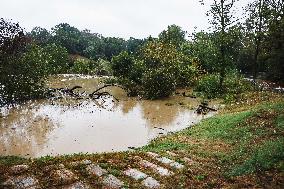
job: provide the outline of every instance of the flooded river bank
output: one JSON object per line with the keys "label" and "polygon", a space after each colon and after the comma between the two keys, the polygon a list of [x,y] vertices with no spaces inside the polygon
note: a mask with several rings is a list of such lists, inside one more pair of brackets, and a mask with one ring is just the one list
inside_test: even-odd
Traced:
{"label": "flooded river bank", "polygon": [[[145,145],[154,138],[168,133],[178,131],[197,123],[204,118],[211,116],[211,113],[205,116],[196,114],[194,111],[200,102],[198,99],[187,98],[180,96],[174,96],[168,99],[152,101],[146,100],[139,100],[136,98],[129,98],[123,90],[117,87],[111,87],[104,90],[110,93],[120,100],[118,102],[111,97],[100,98],[96,100],[86,99],[79,100],[68,98],[38,100],[30,101],[24,104],[16,106],[12,108],[2,108],[0,120],[0,155],[16,155],[28,157],[38,157],[48,155],[57,155],[77,153],[92,153],[101,152],[124,151],[129,149],[129,147],[140,147]],[[50,78],[48,85],[55,88],[64,87],[70,88],[76,85],[82,86],[82,89],[76,91],[84,94],[89,94],[103,84],[100,84],[101,78],[73,75],[63,75]]]}

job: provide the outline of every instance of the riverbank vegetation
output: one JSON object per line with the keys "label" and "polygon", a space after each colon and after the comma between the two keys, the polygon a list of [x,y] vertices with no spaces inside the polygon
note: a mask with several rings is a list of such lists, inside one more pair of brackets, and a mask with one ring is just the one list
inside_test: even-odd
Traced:
{"label": "riverbank vegetation", "polygon": [[9,20],[1,19],[1,45],[0,84],[1,104],[33,98],[40,98],[45,96],[44,82],[49,75],[61,73],[74,73],[115,76],[112,81],[125,86],[129,90],[131,95],[138,95],[148,99],[154,99],[166,97],[173,94],[177,88],[189,87],[194,89],[194,95],[200,95],[206,98],[222,97],[229,101],[236,99],[236,96],[245,91],[252,89],[248,81],[244,80],[244,74],[252,75],[256,80],[258,73],[265,73],[264,79],[268,79],[275,82],[283,82],[283,58],[283,22],[283,1],[254,1],[245,7],[246,15],[241,18],[234,18],[236,6],[235,1],[220,0],[213,3],[208,13],[208,17],[212,26],[210,30],[197,32],[189,34],[177,25],[170,25],[155,38],[150,36],[144,39],[131,38],[127,40],[114,37],[106,37],[88,30],[80,30],[66,23],[59,24],[48,30],[37,26],[30,32],[25,32],[18,23]]}

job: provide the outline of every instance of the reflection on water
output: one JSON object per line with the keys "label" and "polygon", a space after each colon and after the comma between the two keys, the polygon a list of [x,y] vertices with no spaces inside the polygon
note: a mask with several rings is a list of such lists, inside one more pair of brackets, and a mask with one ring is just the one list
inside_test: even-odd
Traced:
{"label": "reflection on water", "polygon": [[[143,100],[139,100],[127,97],[123,90],[115,87],[106,90],[121,100],[117,102],[110,97],[96,100],[84,99],[79,101],[74,99],[66,98],[55,100],[44,100],[32,101],[22,105],[1,110],[2,117],[0,117],[0,155],[18,155],[32,157],[37,157],[45,155],[52,155],[78,153],[80,152],[87,153],[118,151],[126,150],[130,147],[139,147],[145,145],[153,138],[171,131],[177,131],[187,127],[201,120],[203,116],[198,115],[192,110],[187,109],[179,105],[179,103],[185,104],[196,107],[199,100],[180,97],[171,97],[170,99],[153,101]],[[91,93],[97,88],[100,83],[100,79],[87,77],[75,77],[67,76],[54,77],[50,79],[49,85],[53,87],[72,87],[76,85],[82,86],[81,92]]]}

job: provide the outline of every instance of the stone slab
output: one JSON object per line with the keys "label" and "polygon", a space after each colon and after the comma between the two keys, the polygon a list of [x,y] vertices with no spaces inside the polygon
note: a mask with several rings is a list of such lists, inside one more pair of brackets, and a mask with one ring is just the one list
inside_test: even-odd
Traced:
{"label": "stone slab", "polygon": [[67,169],[61,169],[57,170],[53,170],[51,173],[52,179],[55,185],[60,185],[71,184],[75,182],[75,181],[79,179],[78,178],[73,172]]}
{"label": "stone slab", "polygon": [[128,169],[124,171],[124,174],[131,177],[136,180],[138,180],[142,179],[147,178],[147,175],[144,173],[136,169]]}
{"label": "stone slab", "polygon": [[94,175],[100,177],[108,173],[107,172],[106,170],[101,168],[99,165],[91,164],[89,165],[88,165],[86,169],[87,171],[90,175]]}
{"label": "stone slab", "polygon": [[158,173],[162,176],[167,176],[172,175],[172,172],[171,172],[167,169],[159,166],[150,162],[146,160],[142,160],[141,162],[140,160],[140,165],[144,166],[146,168],[150,168]]}
{"label": "stone slab", "polygon": [[18,176],[16,177],[12,177],[7,180],[7,181],[2,184],[4,187],[5,188],[13,188],[18,189],[35,188],[39,188],[39,183],[37,179],[35,177],[31,176]]}
{"label": "stone slab", "polygon": [[160,187],[160,183],[158,181],[151,177],[149,177],[144,180],[142,182],[143,185],[148,188],[155,189]]}
{"label": "stone slab", "polygon": [[121,188],[124,184],[123,182],[114,176],[110,174],[106,176],[103,178],[103,184],[110,188],[114,189],[119,188]]}

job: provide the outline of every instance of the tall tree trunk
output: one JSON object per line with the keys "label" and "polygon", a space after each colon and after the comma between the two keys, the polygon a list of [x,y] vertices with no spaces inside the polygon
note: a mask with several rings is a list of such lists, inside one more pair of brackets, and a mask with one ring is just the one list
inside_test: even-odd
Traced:
{"label": "tall tree trunk", "polygon": [[226,28],[225,23],[224,6],[224,0],[221,0],[221,45],[220,49],[221,55],[221,62],[220,79],[220,89],[223,90],[223,86],[225,75],[226,68],[225,57],[225,26]]}
{"label": "tall tree trunk", "polygon": [[262,41],[261,35],[263,24],[263,16],[262,12],[263,0],[259,0],[258,3],[258,22],[256,31],[255,42],[254,63],[253,61],[253,79],[256,80],[258,71],[259,71],[259,57],[260,51],[261,39]]}

